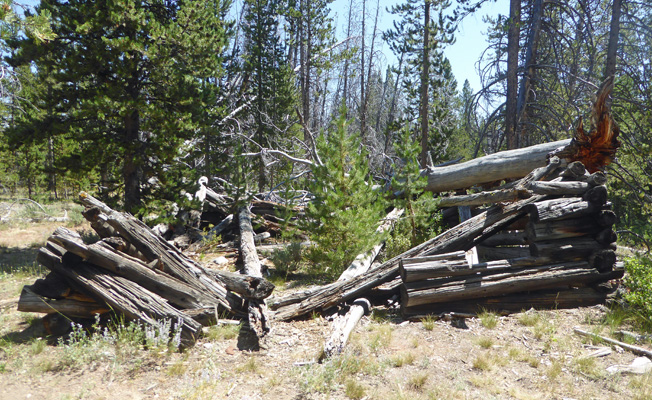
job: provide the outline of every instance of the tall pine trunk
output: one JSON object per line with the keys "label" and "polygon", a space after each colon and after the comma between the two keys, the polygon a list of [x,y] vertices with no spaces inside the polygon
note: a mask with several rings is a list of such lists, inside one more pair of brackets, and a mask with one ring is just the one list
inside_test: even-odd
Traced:
{"label": "tall pine trunk", "polygon": [[517,117],[517,92],[518,78],[517,74],[519,49],[521,0],[510,0],[510,8],[508,38],[507,61],[507,86],[505,116],[505,136],[507,140],[507,149],[514,149],[519,146],[519,142],[516,131]]}
{"label": "tall pine trunk", "polygon": [[430,47],[429,43],[430,37],[430,0],[425,0],[425,6],[424,17],[423,54],[421,80],[420,116],[421,144],[420,164],[422,169],[428,167],[428,100],[429,78],[429,51]]}

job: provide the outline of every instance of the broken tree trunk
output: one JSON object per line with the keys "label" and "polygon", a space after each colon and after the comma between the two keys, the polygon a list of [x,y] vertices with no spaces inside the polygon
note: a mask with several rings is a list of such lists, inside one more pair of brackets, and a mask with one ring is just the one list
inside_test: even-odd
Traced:
{"label": "broken tree trunk", "polygon": [[527,175],[532,170],[546,165],[549,153],[569,145],[570,139],[547,143],[519,149],[500,152],[458,164],[442,167],[430,168],[425,171],[428,181],[425,191],[442,192],[470,187],[476,185],[508,179],[517,179]]}
{"label": "broken tree trunk", "polygon": [[592,123],[593,127],[589,133],[585,133],[581,119],[574,138],[517,149],[500,152],[458,164],[444,167],[426,169],[424,172],[428,179],[428,183],[425,190],[436,192],[442,192],[466,188],[477,185],[523,177],[532,170],[545,165],[549,156],[556,156],[569,162],[581,161],[588,171],[592,173],[602,169],[611,162],[620,144],[618,140],[619,130],[611,116],[607,100],[613,87],[613,76],[605,81],[599,89],[597,95],[597,99],[593,107]]}
{"label": "broken tree trunk", "polygon": [[[239,211],[240,243],[241,255],[244,266],[243,272],[254,277],[262,278],[262,273],[261,264],[256,249],[254,239],[254,232],[251,223],[249,208],[248,206],[242,206]],[[247,304],[248,325],[256,334],[260,338],[270,331],[269,320],[266,314],[266,305],[264,300],[248,299]]]}
{"label": "broken tree trunk", "polygon": [[[385,244],[383,241],[372,248],[369,252],[358,255],[349,267],[342,273],[338,279],[338,281],[343,281],[367,272]],[[398,219],[400,218],[404,211],[403,209],[398,209],[394,208],[385,218],[382,224],[377,228],[376,232],[380,234],[391,230]]]}
{"label": "broken tree trunk", "polygon": [[352,303],[347,314],[342,316],[340,315],[336,317],[333,324],[334,328],[329,340],[324,346],[324,350],[322,356],[320,357],[320,361],[341,353],[346,345],[351,333],[362,317],[370,311],[371,305],[367,299],[359,298]]}

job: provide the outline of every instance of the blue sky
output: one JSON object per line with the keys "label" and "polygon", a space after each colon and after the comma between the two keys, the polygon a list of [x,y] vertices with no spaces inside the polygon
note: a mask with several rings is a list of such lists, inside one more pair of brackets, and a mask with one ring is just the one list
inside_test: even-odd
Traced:
{"label": "blue sky", "polygon": [[[507,15],[509,11],[509,0],[490,1],[473,15],[468,16],[463,22],[456,33],[456,43],[445,49],[445,53],[451,64],[455,76],[458,82],[458,89],[461,90],[464,80],[468,79],[473,90],[476,91],[480,89],[480,82],[476,67],[476,63],[481,53],[487,46],[486,38],[487,26],[482,21],[484,15],[495,16],[499,14]],[[337,19],[338,37],[345,37],[343,33],[348,15],[349,0],[335,0],[331,7],[332,13]],[[392,5],[404,2],[404,0],[380,0],[381,7],[379,29],[386,30],[392,28],[392,15],[384,10]],[[375,14],[376,0],[367,0],[368,13],[368,33],[373,27],[373,18]],[[384,63],[394,63],[395,59],[385,45],[382,49],[384,54]],[[457,4],[454,0],[452,7]]]}

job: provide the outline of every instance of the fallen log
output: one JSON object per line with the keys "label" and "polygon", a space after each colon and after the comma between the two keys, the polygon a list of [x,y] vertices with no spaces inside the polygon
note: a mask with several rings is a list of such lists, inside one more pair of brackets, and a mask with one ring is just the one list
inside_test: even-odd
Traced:
{"label": "fallen log", "polygon": [[466,188],[476,185],[503,180],[522,178],[535,169],[546,165],[548,160],[548,154],[570,144],[570,139],[547,143],[514,150],[503,151],[455,165],[427,169],[425,173],[428,180],[425,190],[435,192],[442,192]]}
{"label": "fallen log", "polygon": [[337,316],[333,324],[334,328],[330,338],[326,343],[322,354],[319,358],[321,362],[325,359],[341,353],[346,345],[351,333],[362,317],[370,311],[371,305],[367,299],[359,298],[352,303],[347,314],[342,316]]}
{"label": "fallen log", "polygon": [[600,209],[596,205],[577,197],[571,198],[561,198],[539,201],[528,206],[530,220],[535,223],[549,221],[576,218],[593,214]]}
{"label": "fallen log", "polygon": [[604,304],[608,298],[608,294],[591,286],[586,287],[539,290],[485,298],[453,302],[427,304],[411,307],[401,307],[401,313],[404,319],[419,320],[431,315],[453,312],[460,313],[477,313],[483,311],[492,311],[505,314],[522,312],[529,309],[565,309],[592,306],[598,304]]}
{"label": "fallen log", "polygon": [[523,269],[518,271],[494,275],[481,275],[462,280],[451,281],[446,279],[421,282],[417,285],[407,284],[401,287],[401,304],[408,307],[424,304],[449,302],[495,296],[503,294],[516,293],[531,290],[538,290],[558,287],[563,285],[586,284],[605,281],[612,279],[613,273],[601,273],[589,266],[587,262],[581,261]]}
{"label": "fallen log", "polygon": [[652,351],[641,347],[629,344],[613,339],[600,335],[583,330],[579,328],[574,328],[574,332],[581,336],[591,338],[600,342],[608,343],[614,345],[619,346],[635,354],[645,356],[652,359]]}
{"label": "fallen log", "polygon": [[510,231],[503,231],[499,232],[492,236],[487,238],[482,242],[482,246],[486,246],[493,247],[498,246],[521,245],[526,245],[527,241],[525,231],[519,230],[512,230]]}
{"label": "fallen log", "polygon": [[526,236],[530,242],[537,242],[566,238],[577,237],[597,234],[602,228],[597,222],[595,216],[588,216],[580,218],[559,220],[555,220],[547,222],[530,223],[526,231]]}
{"label": "fallen log", "polygon": [[[256,251],[253,228],[251,224],[250,214],[248,206],[244,206],[239,209],[240,247],[241,257],[244,265],[243,272],[247,275],[255,277],[262,278],[262,265]],[[247,324],[256,334],[258,338],[262,337],[270,331],[269,320],[267,313],[267,308],[264,300],[247,299]]]}
{"label": "fallen log", "polygon": [[477,246],[478,254],[479,258],[486,261],[497,260],[512,259],[530,256],[530,251],[529,246],[503,246],[495,247],[481,246]]}
{"label": "fallen log", "polygon": [[575,196],[582,195],[588,191],[592,187],[589,183],[573,181],[561,181],[555,182],[537,181],[529,184],[528,187],[534,194],[545,195],[559,196],[570,195]]}
{"label": "fallen log", "polygon": [[605,247],[590,237],[578,237],[574,238],[568,238],[530,243],[530,251],[533,256],[540,257],[550,257],[556,259],[564,260],[575,259],[586,259],[594,252],[602,249]]}
{"label": "fallen log", "polygon": [[58,313],[73,318],[90,318],[98,314],[103,314],[111,310],[104,304],[100,304],[90,297],[85,301],[69,298],[54,299],[43,297],[33,292],[28,285],[24,286],[17,304],[17,311],[24,312],[43,313],[47,314],[54,313]]}

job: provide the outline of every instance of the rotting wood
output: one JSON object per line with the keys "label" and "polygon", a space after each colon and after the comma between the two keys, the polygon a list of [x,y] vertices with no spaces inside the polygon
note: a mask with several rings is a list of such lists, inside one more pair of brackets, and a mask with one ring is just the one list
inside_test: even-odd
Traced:
{"label": "rotting wood", "polygon": [[[238,210],[240,234],[240,246],[241,256],[243,263],[243,272],[250,276],[262,278],[262,266],[256,250],[254,239],[254,232],[251,223],[249,208],[248,206],[243,206]],[[256,334],[258,338],[265,336],[270,331],[269,320],[267,313],[267,308],[264,300],[247,299],[247,317],[248,327],[252,329]]]}
{"label": "rotting wood", "polygon": [[529,246],[525,245],[515,246],[503,246],[493,247],[481,246],[477,246],[479,258],[485,261],[501,260],[508,259],[512,259],[526,257],[530,256],[530,251]]}
{"label": "rotting wood", "polygon": [[153,266],[186,283],[201,291],[205,291],[207,295],[223,299],[223,311],[240,315],[244,313],[242,301],[238,296],[230,292],[220,283],[216,281],[208,274],[202,266],[190,259],[140,221],[128,214],[117,212],[86,193],[82,192],[79,197],[82,204],[88,207],[96,207],[103,213],[97,217],[105,221],[125,240],[135,246],[138,251],[144,256],[148,263],[153,263]]}
{"label": "rotting wood", "polygon": [[571,198],[558,198],[536,202],[528,206],[529,215],[532,222],[541,222],[574,218],[585,216],[595,213],[599,208],[589,202],[577,197]]}
{"label": "rotting wood", "polygon": [[401,307],[401,313],[404,319],[419,320],[431,315],[438,315],[451,312],[464,313],[476,313],[482,311],[492,311],[503,314],[516,313],[531,309],[564,309],[591,306],[604,303],[608,298],[608,293],[588,286],[587,287],[538,290],[499,296],[453,302],[427,304],[411,307]]}
{"label": "rotting wood", "polygon": [[496,246],[523,245],[527,244],[526,236],[525,235],[525,231],[521,230],[511,230],[507,231],[503,231],[499,232],[492,236],[487,238],[482,242],[482,246],[487,246],[491,247]]}
{"label": "rotting wood", "polygon": [[529,241],[543,241],[574,237],[584,236],[597,234],[603,228],[598,224],[594,215],[580,218],[560,220],[555,220],[547,222],[530,223],[526,231],[526,235]]}
{"label": "rotting wood", "polygon": [[353,330],[362,317],[370,311],[371,305],[367,299],[363,298],[359,298],[352,302],[346,315],[336,317],[333,323],[333,331],[330,338],[326,343],[322,354],[320,358],[320,361],[341,353],[344,349]]}
{"label": "rotting wood", "polygon": [[535,169],[546,165],[548,160],[548,154],[570,144],[570,139],[547,143],[514,150],[503,151],[455,165],[442,167],[430,168],[425,171],[428,181],[425,191],[442,192],[470,187],[476,185],[502,180],[522,178]]}
{"label": "rotting wood", "polygon": [[592,186],[588,183],[585,182],[569,181],[549,182],[543,181],[536,181],[538,182],[533,182],[528,185],[528,189],[532,191],[533,193],[541,195],[551,195],[555,196],[572,195],[576,196],[586,193]]}
{"label": "rotting wood", "polygon": [[600,206],[606,203],[608,198],[608,194],[606,186],[601,185],[599,186],[595,186],[588,190],[582,197],[584,200],[588,201],[593,204]]}
{"label": "rotting wood", "polygon": [[585,259],[591,254],[596,251],[604,248],[604,246],[591,237],[576,237],[574,238],[568,238],[538,242],[534,242],[530,244],[530,251],[533,256],[544,257],[550,257],[561,260],[578,259]]}
{"label": "rotting wood", "polygon": [[439,303],[479,298],[526,291],[553,288],[563,285],[584,284],[610,280],[613,273],[601,273],[589,266],[587,262],[581,261],[529,268],[518,271],[492,275],[482,274],[476,277],[453,281],[442,278],[442,282],[426,281],[421,286],[429,285],[430,287],[423,287],[404,285],[401,289],[401,303],[404,308],[422,304]]}

